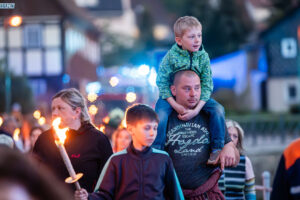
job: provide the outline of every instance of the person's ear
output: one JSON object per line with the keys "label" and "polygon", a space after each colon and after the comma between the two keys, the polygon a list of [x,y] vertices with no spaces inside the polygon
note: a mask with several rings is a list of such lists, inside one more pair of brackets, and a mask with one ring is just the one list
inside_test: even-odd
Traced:
{"label": "person's ear", "polygon": [[133,135],[134,131],[133,130],[133,126],[131,125],[127,125],[127,130],[131,136]]}
{"label": "person's ear", "polygon": [[175,40],[178,45],[182,46],[182,38],[180,37],[175,37]]}
{"label": "person's ear", "polygon": [[171,85],[170,90],[171,88],[171,92],[173,96],[176,96],[176,89],[175,85]]}
{"label": "person's ear", "polygon": [[76,116],[79,118],[82,111],[80,107],[76,107],[75,112]]}

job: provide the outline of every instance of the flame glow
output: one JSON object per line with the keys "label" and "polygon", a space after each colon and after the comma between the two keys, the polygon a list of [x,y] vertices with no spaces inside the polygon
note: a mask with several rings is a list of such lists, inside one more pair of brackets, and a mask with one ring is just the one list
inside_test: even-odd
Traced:
{"label": "flame glow", "polygon": [[19,140],[20,130],[21,129],[17,128],[14,130],[13,137],[13,138],[16,142],[17,141]]}
{"label": "flame glow", "polygon": [[112,87],[114,87],[118,85],[119,81],[120,80],[116,77],[115,76],[111,77],[111,78],[109,82]]}
{"label": "flame glow", "polygon": [[39,110],[35,110],[37,111],[34,111],[33,116],[35,119],[39,119],[41,116],[41,112]]}
{"label": "flame glow", "polygon": [[127,128],[126,120],[124,118],[121,123],[122,127]]}
{"label": "flame glow", "polygon": [[96,93],[89,93],[87,97],[90,102],[95,102],[93,101],[97,100],[98,96]]}
{"label": "flame glow", "polygon": [[105,126],[104,125],[100,125],[99,130],[105,134]]}
{"label": "flame glow", "polygon": [[104,117],[102,121],[106,124],[108,124],[110,120],[109,116],[106,116],[105,119]]}
{"label": "flame glow", "polygon": [[66,128],[60,129],[59,126],[61,122],[61,118],[59,117],[55,119],[54,120],[52,123],[52,125],[59,140],[54,141],[57,142],[55,143],[59,142],[63,144],[64,144],[66,137],[66,131],[68,131],[68,128]]}
{"label": "flame glow", "polygon": [[38,120],[38,122],[41,126],[45,124],[46,120],[45,117],[40,117]]}
{"label": "flame glow", "polygon": [[22,21],[22,17],[17,15],[13,16],[12,16],[9,21],[10,26],[17,27],[21,25]]}
{"label": "flame glow", "polygon": [[136,101],[137,97],[137,95],[133,92],[129,92],[126,94],[126,98],[127,102],[131,103],[135,101]]}
{"label": "flame glow", "polygon": [[89,114],[94,115],[96,115],[98,111],[98,109],[95,105],[91,105],[88,109]]}
{"label": "flame glow", "polygon": [[3,122],[3,118],[0,116],[0,128]]}

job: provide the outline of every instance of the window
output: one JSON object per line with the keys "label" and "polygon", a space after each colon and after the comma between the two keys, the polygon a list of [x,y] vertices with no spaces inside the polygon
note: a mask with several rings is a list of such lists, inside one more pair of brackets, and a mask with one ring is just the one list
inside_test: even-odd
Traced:
{"label": "window", "polygon": [[30,48],[37,48],[41,47],[42,43],[42,26],[40,25],[26,25],[24,28],[24,39],[25,47]]}
{"label": "window", "polygon": [[30,85],[33,92],[35,96],[37,96],[45,94],[47,90],[47,85],[46,80],[42,79],[31,79],[33,80],[29,80]]}
{"label": "window", "polygon": [[46,25],[44,29],[43,36],[43,42],[46,47],[59,47],[61,44],[61,34],[59,25]]}
{"label": "window", "polygon": [[22,47],[22,31],[21,27],[10,27],[8,30],[8,47],[11,48],[18,48]]}
{"label": "window", "polygon": [[0,27],[0,47],[1,49],[5,47],[5,35],[4,28]]}
{"label": "window", "polygon": [[291,98],[291,100],[296,98],[297,96],[297,89],[295,85],[289,85],[288,90],[288,95],[290,100]]}
{"label": "window", "polygon": [[43,70],[42,67],[42,51],[38,49],[34,49],[36,50],[28,50],[26,53],[26,71],[28,76],[35,76],[42,75]]}
{"label": "window", "polygon": [[61,53],[59,49],[55,50],[46,50],[45,55],[45,69],[46,75],[60,75],[62,72],[62,62]]}
{"label": "window", "polygon": [[298,83],[294,82],[295,83],[289,83],[286,88],[287,100],[288,104],[294,104],[299,103],[299,100],[298,87],[299,86]]}
{"label": "window", "polygon": [[295,38],[283,38],[281,41],[281,53],[283,58],[295,58],[297,55],[297,43]]}
{"label": "window", "polygon": [[23,62],[22,51],[20,50],[11,50],[8,55],[8,62],[10,71],[11,71],[16,75],[23,75]]}

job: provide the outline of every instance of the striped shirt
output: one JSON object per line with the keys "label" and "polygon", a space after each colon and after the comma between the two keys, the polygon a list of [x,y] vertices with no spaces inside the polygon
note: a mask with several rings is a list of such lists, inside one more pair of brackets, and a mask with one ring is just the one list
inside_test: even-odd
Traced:
{"label": "striped shirt", "polygon": [[[219,187],[220,189],[223,193],[226,199],[227,200],[242,200],[246,199],[249,200],[256,199],[255,191],[254,186],[254,176],[250,160],[246,157],[241,155],[239,164],[235,167],[231,168],[225,168],[222,175],[219,180]],[[251,175],[247,174],[247,171],[251,171]],[[250,167],[246,166],[250,164]],[[250,169],[251,170],[247,170],[249,167]]]}

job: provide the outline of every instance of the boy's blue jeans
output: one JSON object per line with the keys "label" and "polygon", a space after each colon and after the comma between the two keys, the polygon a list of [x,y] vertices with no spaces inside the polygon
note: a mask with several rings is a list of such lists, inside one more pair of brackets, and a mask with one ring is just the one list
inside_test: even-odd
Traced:
{"label": "boy's blue jeans", "polygon": [[[205,104],[202,110],[208,115],[209,119],[209,126],[211,146],[211,150],[218,150],[223,148],[224,144],[224,140],[226,128],[225,121],[225,114],[223,106],[213,99],[209,99]],[[157,132],[157,136],[155,140],[152,145],[152,147],[163,150],[165,146],[168,117],[171,113],[173,109],[169,103],[165,100],[159,98],[155,106],[155,110],[158,115],[160,121],[158,127]]]}

